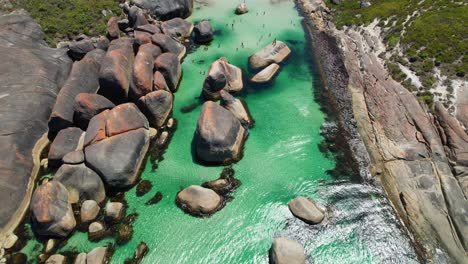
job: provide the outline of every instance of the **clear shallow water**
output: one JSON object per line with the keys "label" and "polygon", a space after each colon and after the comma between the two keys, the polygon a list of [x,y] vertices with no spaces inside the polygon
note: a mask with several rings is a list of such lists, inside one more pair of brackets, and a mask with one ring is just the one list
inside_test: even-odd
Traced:
{"label": "clear shallow water", "polygon": [[[409,241],[398,228],[390,207],[380,191],[372,186],[350,182],[348,175],[342,175],[339,183],[325,172],[335,167],[334,161],[324,156],[316,145],[322,141],[319,131],[325,117],[314,100],[312,84],[314,80],[307,60],[308,55],[300,17],[292,1],[278,0],[246,0],[251,12],[242,16],[234,16],[233,9],[240,1],[208,0],[196,4],[194,14],[189,20],[209,19],[217,32],[215,39],[207,48],[201,46],[188,55],[183,65],[184,77],[178,92],[175,96],[174,117],[178,120],[178,128],[163,158],[154,172],[149,161],[141,177],[154,183],[152,191],[143,197],[136,197],[134,189],[125,194],[129,206],[128,213],[137,212],[139,216],[134,225],[134,237],[127,245],[117,247],[111,263],[121,263],[132,254],[140,241],[145,241],[151,250],[142,263],[266,263],[268,250],[274,237],[280,235],[292,237],[304,244],[311,261],[315,263],[416,263],[416,257]],[[235,199],[210,218],[196,218],[185,214],[174,204],[176,193],[187,186],[218,178],[223,167],[207,167],[196,164],[192,161],[191,144],[201,106],[189,113],[182,113],[181,108],[198,102],[204,76],[211,63],[220,57],[225,57],[232,63],[248,71],[247,62],[248,57],[276,38],[286,42],[293,52],[273,84],[265,87],[253,87],[247,84],[244,92],[238,96],[246,101],[256,122],[245,145],[244,158],[234,166],[236,177],[243,183],[233,194]],[[309,226],[293,218],[287,207],[288,201],[300,195],[312,198],[330,211],[327,221],[320,226]],[[73,249],[82,252],[88,251],[97,246],[106,244],[109,240],[94,243],[88,242],[86,233],[76,232],[63,250]],[[162,202],[151,206],[144,206],[145,202],[157,191],[163,192]],[[34,243],[29,243],[25,251],[31,253]]]}

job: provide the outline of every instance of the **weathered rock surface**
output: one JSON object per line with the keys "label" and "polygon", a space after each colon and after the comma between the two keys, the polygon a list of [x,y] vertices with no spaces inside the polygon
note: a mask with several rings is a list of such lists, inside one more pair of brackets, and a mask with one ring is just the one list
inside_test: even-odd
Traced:
{"label": "weathered rock surface", "polygon": [[163,90],[171,92],[165,80],[165,77],[163,76],[161,72],[157,71],[154,74],[154,90]]}
{"label": "weathered rock surface", "polygon": [[65,264],[66,262],[66,257],[62,255],[58,254],[53,254],[55,255],[52,255],[47,259],[45,263],[48,264]]}
{"label": "weathered rock surface", "polygon": [[282,237],[274,239],[271,249],[269,253],[269,262],[272,264],[305,264],[306,262],[305,254],[305,250],[302,245],[295,241],[285,238]]}
{"label": "weathered rock surface", "polygon": [[69,49],[68,54],[72,59],[76,60],[80,60],[89,52],[95,49],[95,48],[91,40],[87,39],[82,39],[84,40],[74,41],[70,43],[69,44]]}
{"label": "weathered rock surface", "polygon": [[273,63],[277,63],[278,64],[282,62],[291,52],[291,51],[287,45],[281,41],[276,41],[271,43],[253,55],[249,58],[249,62],[252,68],[257,69],[265,67]]}
{"label": "weathered rock surface", "polygon": [[182,209],[188,213],[196,216],[200,216],[209,215],[217,211],[222,204],[222,199],[217,193],[210,189],[195,185],[193,185],[181,191],[177,195],[176,200],[178,204]]}
{"label": "weathered rock surface", "polygon": [[229,93],[223,90],[220,91],[221,102],[221,106],[222,106],[228,110],[240,121],[242,125],[247,126],[251,126],[253,125],[253,121],[245,106],[240,100],[235,98]]}
{"label": "weathered rock surface", "polygon": [[241,15],[247,13],[248,13],[249,10],[248,9],[247,5],[244,3],[240,3],[236,8],[235,12],[237,15]]}
{"label": "weathered rock surface", "polygon": [[254,76],[252,77],[251,81],[255,83],[265,83],[271,81],[272,79],[280,68],[279,64],[273,63],[262,70]]}
{"label": "weathered rock surface", "polygon": [[88,227],[88,234],[89,240],[94,241],[96,241],[102,239],[105,234],[106,230],[104,224],[99,222],[92,222]]}
{"label": "weathered rock surface", "polygon": [[129,27],[133,28],[136,27],[144,25],[149,24],[142,10],[136,6],[135,5],[130,8],[128,13]]}
{"label": "weathered rock surface", "polygon": [[106,219],[110,220],[108,221],[116,222],[122,219],[124,215],[124,206],[122,203],[118,202],[111,202],[106,204],[106,209],[105,207],[106,213]]}
{"label": "weathered rock surface", "polygon": [[159,25],[151,24],[145,24],[147,25],[142,25],[135,28],[135,31],[139,31],[146,32],[152,35],[157,33],[161,33],[161,29],[160,29]]}
{"label": "weathered rock surface", "polygon": [[106,54],[102,61],[102,66],[99,72],[99,85],[100,83],[99,93],[107,98],[116,104],[127,102],[129,88],[132,78],[133,65],[134,61],[133,40],[128,38],[120,38],[112,41]]}
{"label": "weathered rock surface", "polygon": [[89,200],[93,200],[101,203],[106,198],[105,192],[104,185],[101,179],[97,173],[90,169],[85,165],[86,164],[81,163],[83,164],[73,165],[65,164],[60,167],[54,176],[54,181],[58,181],[62,183],[67,189],[69,194],[69,200],[72,204],[80,201]]}
{"label": "weathered rock surface", "polygon": [[81,253],[79,254],[78,254],[75,260],[74,264],[87,264],[86,262],[86,258],[87,254],[85,253]]}
{"label": "weathered rock surface", "polygon": [[118,38],[120,34],[120,31],[118,23],[119,19],[118,17],[112,17],[108,20],[107,27],[107,34],[108,38],[112,40]]}
{"label": "weathered rock surface", "polygon": [[161,0],[157,1],[153,0],[134,0],[135,5],[150,12],[152,16],[160,20],[167,20],[178,17],[182,18],[186,18],[191,15],[193,7],[193,0]]}
{"label": "weathered rock surface", "polygon": [[162,90],[158,90],[150,93],[145,96],[141,97],[138,102],[138,106],[148,119],[151,126],[157,128],[162,127],[166,122],[170,115],[172,111],[173,103],[173,97],[171,93],[167,91]]}
{"label": "weathered rock surface", "polygon": [[157,33],[152,36],[151,39],[154,44],[160,47],[162,51],[166,53],[166,52],[176,54],[180,60],[185,56],[186,52],[186,47],[179,42],[170,37],[166,35],[161,33]]}
{"label": "weathered rock surface", "polygon": [[87,200],[82,203],[80,211],[80,216],[82,224],[83,223],[91,222],[91,221],[95,220],[99,213],[100,209],[100,208],[97,202],[93,200]]}
{"label": "weathered rock surface", "polygon": [[73,116],[73,120],[74,124],[84,130],[86,130],[88,126],[90,120],[96,115],[107,109],[111,109],[116,106],[109,100],[101,95],[88,93],[80,93],[75,97],[73,109],[74,113]]}
{"label": "weathered rock surface", "polygon": [[161,54],[161,50],[158,46],[148,43],[140,46],[137,54],[135,58],[133,73],[133,80],[135,84],[131,85],[130,96],[133,100],[137,100],[141,97],[151,92],[153,88],[153,76],[154,62],[155,58]]}
{"label": "weathered rock surface", "polygon": [[210,22],[206,20],[205,20],[196,24],[194,28],[196,42],[201,43],[207,43],[213,40],[214,33],[214,29],[212,27]]}
{"label": "weathered rock surface", "polygon": [[181,18],[177,17],[166,21],[161,23],[161,28],[163,33],[173,38],[181,40],[189,38],[192,32],[194,27],[193,24]]}
{"label": "weathered rock surface", "polygon": [[65,155],[76,150],[79,150],[83,148],[84,132],[80,128],[70,127],[71,128],[64,129],[59,132],[52,143],[49,150],[48,157],[48,165],[52,167],[56,167],[60,166]]}
{"label": "weathered rock surface", "polygon": [[229,92],[237,92],[243,89],[242,73],[241,69],[231,64],[224,58],[220,58],[211,64],[207,77],[205,79],[203,87],[203,94],[207,99],[214,100],[218,100],[220,97],[219,92],[224,89]]}
{"label": "weathered rock surface", "polygon": [[325,216],[323,210],[316,206],[314,202],[304,197],[299,197],[294,199],[289,202],[288,206],[293,215],[305,222],[309,224],[318,224],[322,222]]}
{"label": "weathered rock surface", "polygon": [[68,191],[59,181],[52,181],[51,182],[47,182],[37,187],[32,197],[30,211],[31,209],[31,218],[33,230],[40,235],[50,237],[64,237],[68,236],[75,226],[76,223],[69,200]]}
{"label": "weathered rock surface", "polygon": [[245,130],[232,113],[222,107],[211,101],[208,101],[204,103],[198,122],[194,140],[194,143],[197,157],[200,161],[218,163],[222,163],[226,161],[232,161],[240,158],[243,143],[245,139]]}
{"label": "weathered rock surface", "polygon": [[105,264],[107,260],[107,247],[98,247],[88,252],[86,258],[86,263],[89,264]]}
{"label": "weathered rock surface", "polygon": [[166,83],[169,89],[173,92],[177,91],[178,87],[182,74],[182,68],[179,60],[176,54],[172,53],[164,53],[157,57],[155,61],[155,65],[156,71],[160,72],[164,77]]}
{"label": "weathered rock surface", "polygon": [[98,74],[99,72],[101,59],[105,52],[101,50],[96,50],[86,55],[88,56],[73,64],[71,72],[66,82],[61,89],[57,97],[49,122],[49,138],[53,139],[58,132],[62,129],[73,126],[73,121],[74,109],[73,109],[75,97],[81,93],[95,93],[99,88]]}

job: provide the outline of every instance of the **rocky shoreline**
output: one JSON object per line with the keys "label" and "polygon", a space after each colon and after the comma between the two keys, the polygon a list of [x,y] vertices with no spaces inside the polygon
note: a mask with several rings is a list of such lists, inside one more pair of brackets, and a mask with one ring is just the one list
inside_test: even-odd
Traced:
{"label": "rocky shoreline", "polygon": [[401,219],[421,246],[420,255],[424,260],[435,261],[446,258],[441,252],[446,251],[452,260],[459,263],[465,263],[467,254],[468,227],[466,193],[466,155],[463,151],[468,145],[466,133],[460,123],[448,114],[442,105],[437,104],[438,114],[432,113],[417,101],[416,97],[391,78],[385,66],[378,56],[378,50],[383,46],[379,40],[361,28],[336,29],[331,20],[331,12],[321,0],[296,0],[306,19],[306,23],[323,77],[325,85],[338,112],[340,122],[346,132],[350,146],[364,179],[375,179],[383,188]]}

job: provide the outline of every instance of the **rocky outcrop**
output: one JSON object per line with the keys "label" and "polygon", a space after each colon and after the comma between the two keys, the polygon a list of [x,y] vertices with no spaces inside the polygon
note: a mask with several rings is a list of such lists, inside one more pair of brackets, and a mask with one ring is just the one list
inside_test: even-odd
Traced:
{"label": "rocky outcrop", "polygon": [[162,22],[161,25],[161,29],[164,34],[171,37],[179,40],[183,40],[189,38],[191,35],[194,27],[193,24],[181,18],[173,18],[173,19],[166,21]]}
{"label": "rocky outcrop", "polygon": [[272,80],[275,75],[279,69],[280,67],[278,64],[274,63],[272,63],[264,69],[262,70],[253,77],[252,77],[251,81],[255,83],[266,83]]}
{"label": "rocky outcrop", "polygon": [[60,166],[65,155],[76,150],[79,150],[83,148],[84,132],[80,128],[70,127],[71,128],[64,129],[59,132],[50,146],[48,157],[48,162],[49,166],[54,167]]}
{"label": "rocky outcrop", "polygon": [[30,207],[31,213],[32,225],[35,232],[40,235],[50,237],[66,237],[75,227],[76,223],[69,200],[68,191],[59,181],[52,181],[41,184],[34,192],[32,198]]}
{"label": "rocky outcrop", "polygon": [[73,121],[75,125],[83,130],[86,130],[91,119],[96,115],[107,109],[111,109],[116,106],[109,100],[101,95],[88,93],[79,93],[75,98],[73,108]]}
{"label": "rocky outcrop", "polygon": [[176,200],[177,204],[185,211],[190,214],[196,216],[203,216],[210,215],[217,211],[222,204],[222,199],[217,193],[210,189],[195,185],[193,185],[177,193]]}
{"label": "rocky outcrop", "polygon": [[235,12],[235,14],[240,15],[247,13],[248,13],[248,10],[249,12],[247,5],[245,3],[241,3],[236,7]]}
{"label": "rocky outcrop", "polygon": [[93,200],[87,200],[82,203],[81,207],[80,212],[81,223],[87,223],[92,221],[95,220],[99,213],[100,209],[100,208],[97,202]]}
{"label": "rocky outcrop", "polygon": [[159,128],[165,124],[169,117],[172,111],[173,103],[173,97],[171,93],[167,91],[162,90],[158,90],[150,93],[145,96],[140,98],[138,102],[138,106],[148,119],[149,122],[152,127]]}
{"label": "rocky outcrop", "polygon": [[223,90],[220,91],[221,101],[221,106],[222,106],[231,112],[241,123],[243,125],[247,127],[253,126],[253,121],[245,106],[243,102],[242,102],[238,99],[234,98],[231,94]]}
{"label": "rocky outcrop", "polygon": [[242,73],[241,69],[231,64],[224,58],[220,58],[211,64],[210,68],[204,82],[203,89],[203,94],[206,99],[213,100],[219,100],[220,96],[219,91],[224,90],[230,92],[238,92],[243,89]]}
{"label": "rocky outcrop", "polygon": [[199,43],[207,43],[213,40],[214,34],[214,30],[212,27],[210,22],[206,20],[205,20],[196,24],[194,28],[195,36],[195,41]]}
{"label": "rocky outcrop", "polygon": [[236,161],[240,158],[242,148],[245,138],[246,131],[232,113],[222,107],[211,101],[208,101],[204,103],[197,125],[194,142],[196,156],[200,161],[212,163],[219,163]]}
{"label": "rocky outcrop", "polygon": [[67,78],[71,65],[71,61],[64,49],[49,49],[43,39],[44,35],[39,25],[27,15],[20,12],[0,16],[0,53],[2,58],[0,62],[0,125],[0,200],[2,204],[0,208],[0,235],[4,232],[11,232],[22,218],[28,207],[39,166],[39,155],[46,142],[44,135],[48,131],[47,122],[49,118],[58,93]]}
{"label": "rocky outcrop", "polygon": [[269,254],[269,264],[305,264],[306,262],[305,254],[305,250],[303,246],[297,242],[283,237],[275,238],[270,249]]}
{"label": "rocky outcrop", "polygon": [[152,16],[160,20],[167,20],[178,17],[182,18],[186,18],[191,15],[193,7],[193,0],[161,0],[157,1],[151,0],[135,0],[134,3],[137,6],[148,11]]}
{"label": "rocky outcrop", "polygon": [[277,63],[278,64],[288,57],[291,51],[287,45],[283,42],[278,40],[271,43],[250,57],[249,60],[250,65],[253,69],[257,69],[265,67],[273,63]]}
{"label": "rocky outcrop", "polygon": [[454,174],[453,164],[450,160],[450,152],[443,144],[444,140],[434,123],[435,118],[418,102],[417,97],[391,78],[375,47],[383,45],[374,39],[366,38],[356,30],[351,28],[345,31],[337,30],[327,18],[329,11],[321,0],[308,1],[300,0],[298,2],[310,19],[309,31],[312,35],[311,39],[316,49],[318,60],[321,64],[325,80],[332,96],[338,106],[340,117],[348,134],[354,135],[357,130],[361,137],[353,138],[351,148],[354,152],[360,154],[357,142],[362,138],[372,162],[370,169],[372,174],[383,187],[396,210],[405,224],[422,246],[426,259],[430,259],[434,256],[438,240],[455,261],[463,263],[466,259],[468,244],[468,226],[467,222],[468,206],[461,182]]}
{"label": "rocky outcrop", "polygon": [[158,46],[148,43],[140,46],[137,54],[135,58],[135,62],[133,72],[133,85],[131,85],[130,96],[133,100],[137,100],[141,97],[151,92],[153,88],[153,76],[154,62],[155,58],[161,54],[161,50]]}
{"label": "rocky outcrop", "polygon": [[111,110],[107,110],[94,117],[89,124],[84,143],[85,147],[85,156],[87,166],[96,171],[111,188],[125,188],[134,184],[137,179],[139,169],[149,145],[149,125],[147,120],[134,104],[128,103],[117,106]]}
{"label": "rocky outcrop", "polygon": [[176,54],[180,60],[185,56],[186,52],[186,47],[179,42],[172,38],[164,34],[160,33],[155,33],[157,34],[152,35],[151,39],[152,43],[160,47],[163,52]]}
{"label": "rocky outcrop", "polygon": [[80,60],[89,52],[90,52],[96,48],[94,46],[90,39],[80,39],[82,40],[70,42],[68,45],[69,51],[68,50],[68,55],[74,60]]}
{"label": "rocky outcrop", "polygon": [[292,200],[288,203],[288,206],[293,215],[305,222],[309,224],[318,224],[322,222],[325,216],[323,211],[311,200],[304,197],[299,197]]}
{"label": "rocky outcrop", "polygon": [[65,128],[73,126],[73,121],[74,111],[73,107],[75,98],[79,93],[96,93],[99,88],[98,74],[100,67],[100,63],[101,59],[105,52],[101,50],[95,50],[87,55],[81,60],[74,63],[70,74],[66,82],[60,90],[49,121],[49,138],[52,140],[59,131]]}
{"label": "rocky outcrop", "polygon": [[173,53],[164,53],[157,57],[155,61],[155,65],[156,71],[160,72],[164,77],[166,83],[169,89],[173,92],[177,91],[178,87],[182,74],[182,69],[178,57]]}

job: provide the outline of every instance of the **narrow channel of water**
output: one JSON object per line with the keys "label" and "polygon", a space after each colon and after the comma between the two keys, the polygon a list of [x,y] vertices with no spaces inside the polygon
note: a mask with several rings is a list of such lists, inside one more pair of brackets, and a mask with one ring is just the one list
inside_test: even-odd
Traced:
{"label": "narrow channel of water", "polygon": [[[143,197],[136,197],[134,189],[125,194],[129,205],[128,213],[137,212],[139,215],[134,225],[135,232],[132,241],[116,249],[111,263],[121,263],[131,255],[140,241],[145,241],[151,250],[142,263],[266,263],[267,253],[274,236],[283,235],[297,239],[304,244],[313,263],[417,263],[417,258],[409,240],[398,227],[397,220],[381,191],[370,185],[353,182],[349,175],[340,175],[339,180],[330,176],[327,172],[335,167],[334,160],[325,156],[319,150],[318,145],[323,139],[319,133],[325,117],[314,98],[313,76],[309,62],[310,55],[299,15],[292,0],[246,0],[251,12],[242,16],[234,15],[233,10],[240,0],[205,0],[196,2],[194,14],[189,20],[195,22],[208,18],[217,31],[215,39],[210,45],[196,48],[187,56],[183,65],[184,76],[179,90],[175,96],[174,116],[178,121],[178,128],[167,150],[154,172],[149,161],[141,177],[154,183],[152,191]],[[247,84],[240,97],[246,101],[256,122],[245,145],[244,158],[234,166],[237,178],[243,183],[233,194],[235,199],[219,212],[208,218],[196,218],[183,213],[175,204],[175,196],[178,191],[190,185],[216,179],[223,167],[207,167],[196,164],[192,161],[191,144],[201,106],[188,113],[182,113],[181,108],[197,103],[206,71],[214,60],[224,57],[248,73],[247,60],[249,56],[276,38],[285,42],[292,48],[292,55],[285,64],[275,82],[268,86],[257,87]],[[300,195],[310,197],[329,210],[328,220],[322,225],[309,226],[294,218],[287,208],[288,201]],[[76,232],[68,242],[66,250],[88,251],[97,246],[106,244],[109,240],[94,243],[88,242],[86,233]],[[158,190],[164,195],[162,201],[152,206],[144,206],[145,202]],[[31,242],[24,251],[32,250]]]}

